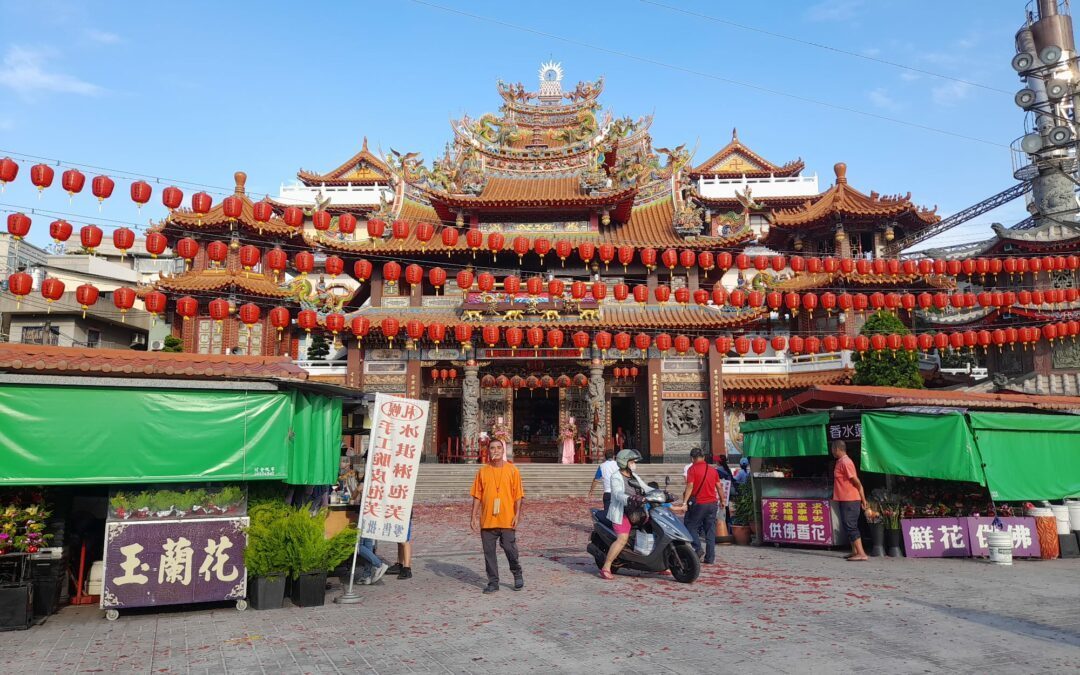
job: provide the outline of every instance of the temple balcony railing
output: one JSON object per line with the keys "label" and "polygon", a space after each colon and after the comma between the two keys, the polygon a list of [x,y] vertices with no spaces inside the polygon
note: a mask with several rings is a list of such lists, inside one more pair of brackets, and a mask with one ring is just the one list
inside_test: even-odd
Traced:
{"label": "temple balcony railing", "polygon": [[312,206],[315,202],[317,197],[321,195],[321,199],[329,199],[329,205],[367,205],[378,206],[380,202],[380,195],[388,201],[392,201],[394,196],[392,191],[385,185],[356,185],[348,184],[343,186],[322,184],[309,186],[301,184],[286,185],[282,184],[279,191],[278,202],[293,205]]}
{"label": "temple balcony railing", "polygon": [[723,362],[723,373],[728,374],[791,374],[826,371],[853,368],[850,351],[794,355],[783,354],[779,355],[746,356],[725,358]]}
{"label": "temple balcony railing", "polygon": [[347,371],[347,359],[339,359],[337,360],[294,360],[293,363],[304,370],[310,375],[320,376],[345,375]]}
{"label": "temple balcony railing", "polygon": [[820,193],[817,174],[810,176],[780,177],[771,176],[762,178],[750,177],[728,178],[700,178],[697,182],[697,190],[704,198],[721,199],[736,199],[736,191],[744,195],[748,187],[751,189],[751,197],[755,199],[766,197],[782,197],[815,196]]}

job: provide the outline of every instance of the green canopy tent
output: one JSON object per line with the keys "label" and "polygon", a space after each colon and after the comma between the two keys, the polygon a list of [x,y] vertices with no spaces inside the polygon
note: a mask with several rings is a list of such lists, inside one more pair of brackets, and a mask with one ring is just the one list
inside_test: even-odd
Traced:
{"label": "green canopy tent", "polygon": [[945,411],[941,414],[922,414],[894,411],[866,411],[862,415],[861,469],[867,471],[903,476],[972,482],[981,485],[986,485],[981,467],[981,459],[962,411]]}
{"label": "green canopy tent", "polygon": [[992,413],[972,412],[968,415],[976,444],[984,462],[988,487],[993,498],[1004,501],[1051,499],[1080,495],[1080,417],[1073,415],[1048,415],[1013,413]]}
{"label": "green canopy tent", "polygon": [[225,383],[211,387],[171,387],[163,382],[150,387],[0,383],[0,485],[105,484],[245,480],[283,480],[291,484],[324,485],[335,482],[341,438],[341,399],[298,389],[282,391],[268,383],[237,384]]}
{"label": "green canopy tent", "polygon": [[829,414],[825,412],[803,415],[742,422],[740,429],[744,435],[743,451],[748,457],[763,458],[825,456],[829,454],[826,427],[829,421]]}

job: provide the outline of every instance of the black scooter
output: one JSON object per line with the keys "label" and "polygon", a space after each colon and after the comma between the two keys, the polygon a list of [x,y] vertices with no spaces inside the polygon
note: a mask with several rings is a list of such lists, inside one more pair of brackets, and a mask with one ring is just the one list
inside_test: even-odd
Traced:
{"label": "black scooter", "polygon": [[[680,519],[673,514],[669,508],[675,497],[661,489],[654,489],[645,494],[645,502],[649,520],[643,527],[632,530],[630,540],[612,564],[612,573],[623,567],[648,572],[659,572],[670,570],[673,578],[680,583],[693,583],[700,575],[700,562],[692,547],[692,537]],[[609,549],[617,536],[603,509],[591,509],[594,530],[586,550],[593,556],[598,568],[602,568]],[[637,529],[652,536],[653,540],[651,549],[639,553],[634,547]]]}

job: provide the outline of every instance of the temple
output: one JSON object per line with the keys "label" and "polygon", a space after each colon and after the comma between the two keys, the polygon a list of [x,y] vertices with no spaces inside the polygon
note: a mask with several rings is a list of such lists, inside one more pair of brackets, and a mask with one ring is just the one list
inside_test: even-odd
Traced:
{"label": "temple", "polygon": [[654,147],[650,117],[617,117],[600,106],[603,79],[565,87],[560,63],[544,63],[536,90],[499,81],[499,112],[453,120],[446,152],[429,164],[414,152],[373,153],[365,139],[360,150],[326,174],[303,170],[277,197],[254,204],[244,192],[244,174],[236,174],[235,200],[202,213],[178,209],[156,227],[190,267],[157,283],[178,311],[172,329],[190,351],[288,354],[302,363],[317,333],[327,334],[335,368],[311,368],[312,375],[367,393],[386,392],[427,399],[434,405],[429,461],[475,456],[484,435],[503,434],[513,439],[515,461],[560,461],[564,438],[573,436],[575,461],[595,461],[614,445],[637,448],[652,461],[685,461],[694,446],[719,454],[739,454],[738,424],[745,410],[772,404],[815,384],[846,383],[852,374],[851,349],[863,315],[846,288],[876,299],[896,287],[952,288],[952,277],[886,265],[882,253],[889,240],[938,222],[935,212],[913,205],[909,195],[883,196],[849,186],[845,164],[836,164],[834,183],[823,191],[800,159],[776,165],[752,150],[733,132],[731,142],[697,165],[685,144]]}

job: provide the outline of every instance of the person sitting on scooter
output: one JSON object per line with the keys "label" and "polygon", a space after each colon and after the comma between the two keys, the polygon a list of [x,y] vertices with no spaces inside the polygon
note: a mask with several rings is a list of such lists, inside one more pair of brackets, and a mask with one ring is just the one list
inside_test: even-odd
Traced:
{"label": "person sitting on scooter", "polygon": [[628,503],[633,497],[635,501],[644,496],[646,483],[636,474],[636,465],[641,456],[636,450],[627,449],[619,452],[615,459],[619,470],[611,475],[611,501],[606,514],[617,536],[609,548],[605,562],[600,572],[601,578],[609,580],[615,578],[610,569],[612,564],[622,551],[628,542],[631,529],[630,517],[626,512]]}

